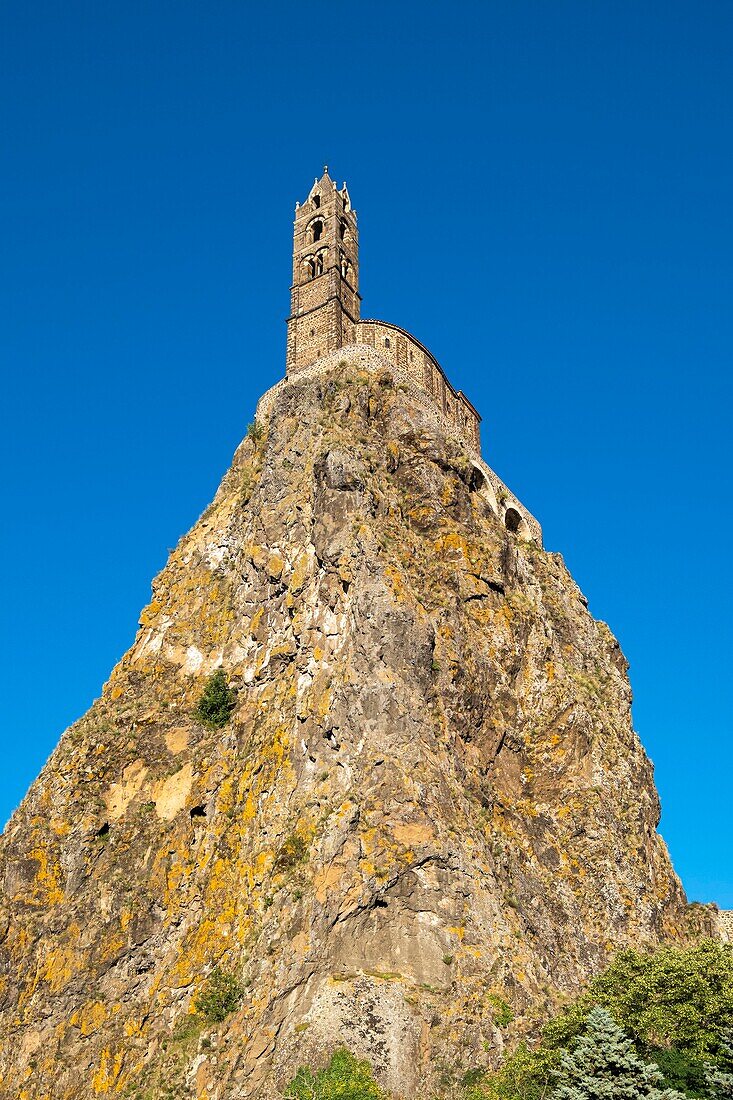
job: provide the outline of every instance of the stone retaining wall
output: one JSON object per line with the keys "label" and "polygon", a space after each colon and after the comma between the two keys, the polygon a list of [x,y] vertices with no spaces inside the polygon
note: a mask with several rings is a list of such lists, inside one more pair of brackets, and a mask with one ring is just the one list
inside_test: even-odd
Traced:
{"label": "stone retaining wall", "polygon": [[722,941],[728,943],[733,943],[733,911],[729,910],[719,910],[716,916],[719,936]]}

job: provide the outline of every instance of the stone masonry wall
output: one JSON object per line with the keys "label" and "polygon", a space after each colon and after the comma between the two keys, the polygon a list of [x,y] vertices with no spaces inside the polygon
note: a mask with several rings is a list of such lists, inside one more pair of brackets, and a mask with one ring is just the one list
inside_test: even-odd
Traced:
{"label": "stone masonry wall", "polygon": [[717,913],[717,926],[720,939],[728,943],[733,943],[733,910],[719,910]]}
{"label": "stone masonry wall", "polygon": [[[539,523],[483,459],[477,444],[477,434],[470,423],[468,428],[455,416],[449,403],[442,407],[452,411],[443,413],[442,408],[427,391],[420,376],[397,361],[387,358],[382,347],[378,351],[368,344],[359,343],[339,348],[278,382],[261,397],[256,410],[256,421],[262,420],[268,416],[276,396],[286,387],[344,365],[371,372],[387,369],[392,372],[442,429],[455,438],[466,448],[477,473],[481,490],[491,507],[520,538],[530,539],[542,546],[542,531]],[[372,321],[369,325],[378,326],[380,333],[386,329],[398,334],[403,332],[395,327]],[[414,341],[415,346],[424,351],[418,343]]]}
{"label": "stone masonry wall", "polygon": [[458,432],[476,451],[480,452],[479,414],[465,396],[453,388],[437,361],[427,349],[409,333],[397,326],[377,320],[370,319],[359,322],[355,327],[355,342],[371,346],[391,363],[399,368],[436,403],[446,423],[452,425]]}

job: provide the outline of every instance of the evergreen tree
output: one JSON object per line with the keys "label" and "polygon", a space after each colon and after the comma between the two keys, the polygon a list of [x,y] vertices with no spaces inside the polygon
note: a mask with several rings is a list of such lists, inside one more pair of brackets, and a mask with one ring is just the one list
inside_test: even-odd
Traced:
{"label": "evergreen tree", "polygon": [[716,1100],[733,1100],[733,1058],[733,1029],[729,1028],[724,1030],[720,1037],[719,1044],[719,1061],[717,1065],[707,1061],[705,1065],[705,1081],[709,1095]]}
{"label": "evergreen tree", "polygon": [[195,716],[206,726],[213,729],[221,728],[228,723],[232,712],[236,705],[236,693],[228,687],[225,674],[222,669],[218,669],[208,678],[203,692],[194,711]]}
{"label": "evergreen tree", "polygon": [[553,1100],[683,1100],[681,1093],[659,1087],[663,1079],[658,1067],[652,1063],[646,1063],[639,1057],[632,1042],[604,1008],[594,1007],[585,1021],[585,1032],[579,1039],[573,1051],[562,1053]]}

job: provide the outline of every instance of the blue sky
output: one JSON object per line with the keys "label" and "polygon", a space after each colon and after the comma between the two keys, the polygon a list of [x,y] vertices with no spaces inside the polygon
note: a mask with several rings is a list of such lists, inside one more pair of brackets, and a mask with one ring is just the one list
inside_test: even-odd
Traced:
{"label": "blue sky", "polygon": [[690,897],[733,907],[729,818],[732,736],[730,367],[733,356],[732,84],[733,8],[726,3],[581,2],[301,4],[189,3],[30,3],[5,3],[0,18],[0,241],[0,359],[4,377],[0,442],[4,489],[2,681],[0,820],[10,814],[67,725],[85,711],[134,635],[137,617],[168,551],[209,502],[263,390],[283,375],[293,207],[326,161],[339,182],[346,178],[359,216],[364,313],[401,324],[428,345],[484,415],[484,455],[543,523],[547,548],[562,552],[596,616],[610,623],[630,661],[636,725],[653,760],[663,804],[662,830]]}

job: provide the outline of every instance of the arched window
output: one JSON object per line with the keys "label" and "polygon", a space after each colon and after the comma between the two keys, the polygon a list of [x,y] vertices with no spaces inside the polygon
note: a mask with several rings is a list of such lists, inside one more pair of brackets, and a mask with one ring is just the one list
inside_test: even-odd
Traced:
{"label": "arched window", "polygon": [[518,532],[523,522],[521,514],[514,507],[508,507],[505,513],[504,522],[507,530],[514,533]]}
{"label": "arched window", "polygon": [[474,463],[472,463],[469,472],[469,489],[472,491],[477,491],[479,492],[485,488],[487,484],[487,480],[485,476],[478,466]]}
{"label": "arched window", "polygon": [[346,238],[347,232],[347,223],[343,220],[341,220],[339,226],[340,239],[343,240]]}
{"label": "arched window", "polygon": [[311,279],[315,276],[316,268],[315,259],[312,257],[306,257],[303,261],[304,272],[306,279]]}
{"label": "arched window", "polygon": [[347,278],[349,274],[350,268],[350,264],[348,259],[342,250],[340,253],[340,264],[341,274],[343,278]]}
{"label": "arched window", "polygon": [[310,233],[312,242],[318,242],[322,237],[324,229],[324,224],[321,219],[317,219],[312,224]]}
{"label": "arched window", "polygon": [[483,472],[476,464],[472,462],[468,474],[468,483],[470,492],[479,495],[494,514],[498,513],[498,507],[496,497],[493,488]]}
{"label": "arched window", "polygon": [[312,199],[313,204],[316,208],[320,208],[321,198],[319,194],[313,194]]}
{"label": "arched window", "polygon": [[391,344],[390,338],[386,336],[384,343],[386,348],[390,348]]}
{"label": "arched window", "polygon": [[322,251],[316,254],[315,269],[315,274],[319,275],[323,274],[324,268],[324,262],[325,252]]}

